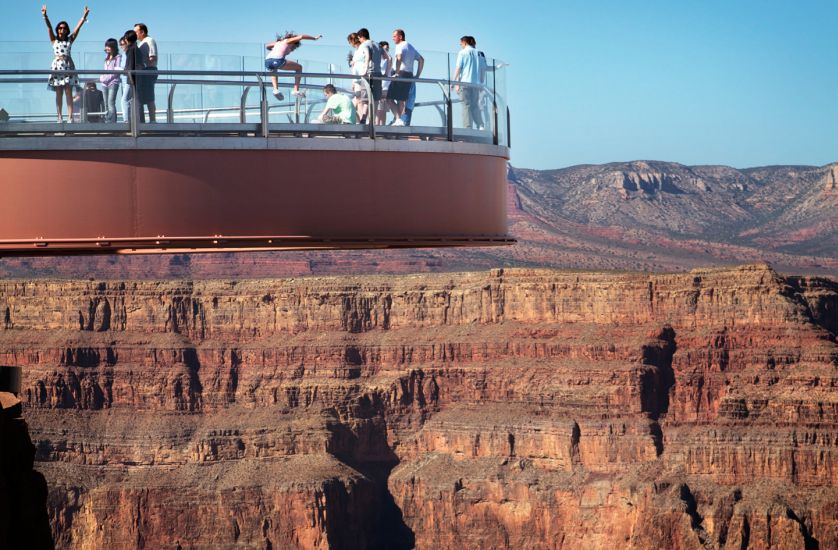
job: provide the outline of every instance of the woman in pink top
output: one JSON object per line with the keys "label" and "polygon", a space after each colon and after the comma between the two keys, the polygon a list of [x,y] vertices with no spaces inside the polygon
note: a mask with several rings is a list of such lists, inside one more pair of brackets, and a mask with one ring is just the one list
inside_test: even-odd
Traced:
{"label": "woman in pink top", "polygon": [[[298,35],[291,32],[273,42],[267,43],[266,48],[269,52],[265,60],[265,67],[267,71],[274,73],[280,69],[290,71],[296,72],[294,87],[292,93],[295,96],[304,96],[304,92],[299,91],[299,86],[301,78],[302,67],[299,63],[286,59],[286,56],[298,48],[302,40],[319,40],[323,35],[314,36],[306,35]],[[272,75],[273,91],[273,95],[280,100],[285,98],[278,90],[278,75]]]}
{"label": "woman in pink top", "polygon": [[[116,122],[116,100],[120,86],[120,74],[102,74],[99,79],[104,89],[105,102],[106,108],[105,122],[111,123]],[[109,71],[118,71],[122,69],[122,56],[119,52],[118,42],[115,39],[111,38],[106,41],[105,46],[106,58],[104,64],[104,70]]]}

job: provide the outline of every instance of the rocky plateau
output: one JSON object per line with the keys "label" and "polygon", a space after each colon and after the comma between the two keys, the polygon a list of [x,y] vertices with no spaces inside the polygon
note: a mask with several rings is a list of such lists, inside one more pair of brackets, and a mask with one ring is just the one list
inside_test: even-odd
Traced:
{"label": "rocky plateau", "polygon": [[[21,404],[0,419],[0,426],[34,461],[3,459],[0,506],[41,502],[42,509],[18,514],[47,527],[57,548],[231,548],[287,549],[446,548],[575,549],[579,548],[766,549],[838,549],[838,282],[830,278],[782,276],[764,263],[670,274],[598,273],[524,268],[423,275],[229,280],[9,280],[0,282],[0,362],[24,367]],[[666,176],[619,175],[592,175],[607,194],[667,193],[698,182]],[[0,546],[14,547],[15,521],[0,524]],[[519,172],[512,178],[519,190],[537,187]],[[756,173],[740,185],[758,188]],[[669,221],[649,219],[645,228]]]}

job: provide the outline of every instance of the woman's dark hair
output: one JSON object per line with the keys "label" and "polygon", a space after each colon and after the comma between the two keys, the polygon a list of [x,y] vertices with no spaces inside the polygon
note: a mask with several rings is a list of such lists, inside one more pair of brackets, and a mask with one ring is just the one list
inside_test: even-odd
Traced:
{"label": "woman's dark hair", "polygon": [[357,33],[353,32],[354,33],[350,33],[347,37],[347,40],[350,44],[354,46],[358,44],[360,41]]}
{"label": "woman's dark hair", "polygon": [[[280,41],[286,40],[297,35],[293,30],[291,31],[286,31],[281,37],[277,32],[277,42]],[[289,45],[289,51],[293,51],[301,46],[301,42],[296,42]]]}
{"label": "woman's dark hair", "polygon": [[476,47],[476,39],[472,36],[467,36],[467,43],[472,47]]}
{"label": "woman's dark hair", "polygon": [[105,43],[105,47],[108,48],[108,47],[112,48],[114,54],[118,54],[119,52],[119,45],[117,40],[113,38],[109,38]]}
{"label": "woman's dark hair", "polygon": [[136,43],[138,37],[137,36],[136,32],[133,30],[129,30],[127,31],[126,31],[123,37],[129,45]]}
{"label": "woman's dark hair", "polygon": [[59,22],[58,22],[55,28],[55,33],[57,37],[59,30],[59,29],[62,25],[66,27],[68,35],[71,33],[70,27],[67,21],[61,21]]}
{"label": "woman's dark hair", "polygon": [[389,42],[385,41],[381,41],[380,43],[379,41],[379,46],[383,48],[385,47],[389,48]]}

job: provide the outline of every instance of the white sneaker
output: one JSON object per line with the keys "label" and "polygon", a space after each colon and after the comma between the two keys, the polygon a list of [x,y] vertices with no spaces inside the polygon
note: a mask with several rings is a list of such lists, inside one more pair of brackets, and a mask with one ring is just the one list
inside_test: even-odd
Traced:
{"label": "white sneaker", "polygon": [[284,96],[278,89],[273,91],[273,94],[276,99],[280,101],[284,100]]}
{"label": "white sneaker", "polygon": [[485,129],[485,127],[481,125],[478,129],[480,130],[478,131],[484,131]]}
{"label": "white sneaker", "polygon": [[404,121],[400,119],[396,119],[392,124],[392,126],[397,127],[404,127],[405,125]]}
{"label": "white sneaker", "polygon": [[297,97],[303,98],[307,95],[306,94],[304,90],[293,90],[292,92],[292,96]]}

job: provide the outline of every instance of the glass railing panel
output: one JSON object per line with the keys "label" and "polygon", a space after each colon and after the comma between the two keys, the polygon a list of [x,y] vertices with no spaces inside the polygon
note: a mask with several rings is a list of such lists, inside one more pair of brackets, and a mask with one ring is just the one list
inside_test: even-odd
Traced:
{"label": "glass railing panel", "polygon": [[504,146],[508,146],[510,139],[509,132],[508,109],[507,86],[506,87],[508,68],[508,64],[499,59],[494,58],[490,67],[490,72],[493,83],[493,94],[492,98],[496,106],[497,114],[497,126],[498,144]]}
{"label": "glass railing panel", "polygon": [[[176,123],[187,123],[240,122],[241,100],[245,85],[176,83],[180,80],[196,82],[205,81],[219,81],[242,82],[244,76],[197,75],[184,74],[160,75],[155,91],[159,121],[171,120]],[[178,71],[223,71],[238,72],[242,71],[243,57],[234,55],[198,54],[171,54],[160,60],[165,62],[159,69]],[[171,91],[171,113],[168,113],[168,99]]]}
{"label": "glass railing panel", "polygon": [[[262,123],[264,106],[271,125],[311,123],[319,116],[327,101],[322,87],[333,83],[339,92],[354,100],[356,108],[363,112],[365,105],[363,98],[356,98],[365,87],[359,85],[358,77],[348,75],[350,69],[346,62],[349,46],[322,46],[308,42],[290,57],[304,67],[300,85],[306,96],[296,97],[291,95],[295,74],[289,71],[278,71],[279,87],[284,96],[281,101],[274,97],[269,75],[264,69],[264,46],[260,44],[219,45],[212,48],[213,54],[195,53],[196,43],[162,43],[159,70],[173,74],[160,74],[155,89],[158,127],[139,128],[139,133],[166,131],[162,125],[169,121],[177,123]],[[413,83],[413,108],[408,128],[391,132],[391,137],[491,142],[494,132],[493,104],[497,104],[497,135],[499,144],[508,144],[506,84],[506,64],[494,59],[487,63],[483,81],[475,87],[480,121],[467,120],[464,115],[463,94],[455,91],[451,81],[456,61],[456,53],[421,51],[425,59],[422,78],[434,81]],[[0,106],[10,114],[10,122],[56,122],[55,93],[46,87],[49,74],[40,75],[7,75],[0,77]],[[48,71],[52,58],[49,43],[45,42],[13,43],[0,42],[0,69]],[[104,64],[104,44],[97,42],[76,42],[72,52],[78,70],[91,72],[79,75],[80,85],[90,80],[100,91],[99,76]],[[379,105],[376,127],[386,130],[396,119],[392,105],[382,100]],[[85,108],[76,107],[76,121],[94,122],[98,119],[81,119],[81,110],[91,115],[99,115],[82,100]],[[218,71],[231,74],[188,74],[187,71]],[[120,91],[117,103],[120,121],[124,118]],[[266,102],[263,107],[259,81],[264,85]],[[453,131],[449,137],[448,128],[449,113]],[[65,128],[53,131],[74,132]],[[238,130],[221,128],[222,132]]]}
{"label": "glass railing panel", "polygon": [[[56,121],[55,95],[47,86],[48,75],[20,77],[34,81],[30,83],[6,84],[0,89],[0,107],[6,110],[9,114],[12,122],[32,121],[51,122]],[[45,41],[46,49],[39,43],[11,43],[8,48],[0,48],[0,68],[7,69],[34,70],[46,70],[50,68],[53,57],[49,46],[49,42]],[[38,51],[39,46],[45,51]]]}

